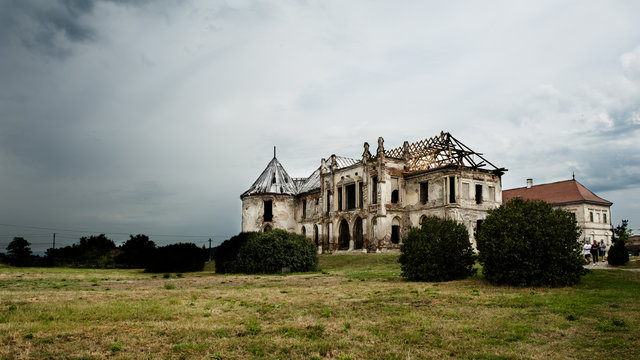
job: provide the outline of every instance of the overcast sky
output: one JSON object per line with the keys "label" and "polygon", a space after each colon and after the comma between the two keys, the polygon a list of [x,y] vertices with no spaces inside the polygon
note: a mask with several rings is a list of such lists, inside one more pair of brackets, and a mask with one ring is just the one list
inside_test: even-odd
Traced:
{"label": "overcast sky", "polygon": [[146,233],[159,245],[182,240],[204,245],[211,236],[215,244],[240,231],[241,209],[239,195],[251,186],[272,157],[276,145],[279,159],[292,177],[306,177],[320,165],[320,159],[332,154],[360,158],[365,140],[372,144],[382,135],[388,149],[447,131],[499,167],[510,169],[503,177],[503,188],[522,187],[529,176],[536,184],[570,179],[574,172],[577,180],[602,197],[613,202],[612,217],[615,224],[628,218],[632,229],[640,229],[640,5],[637,1],[295,1],[69,1],[0,0],[0,252],[14,236],[25,236],[37,251],[47,248],[54,231],[59,245],[69,245],[85,234],[105,233],[119,244],[131,234]]}

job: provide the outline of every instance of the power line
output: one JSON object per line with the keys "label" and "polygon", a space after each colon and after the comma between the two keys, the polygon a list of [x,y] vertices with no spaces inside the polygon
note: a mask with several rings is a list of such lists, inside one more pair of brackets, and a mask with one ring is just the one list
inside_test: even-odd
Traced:
{"label": "power line", "polygon": [[[126,236],[133,235],[133,233],[112,232],[94,231],[83,230],[69,229],[55,228],[34,226],[24,225],[8,224],[0,223],[0,226],[4,226],[11,227],[31,229],[46,230],[60,232],[91,233],[97,234],[122,235]],[[144,234],[150,237],[163,237],[186,238],[230,238],[230,235],[198,235],[176,234]]]}

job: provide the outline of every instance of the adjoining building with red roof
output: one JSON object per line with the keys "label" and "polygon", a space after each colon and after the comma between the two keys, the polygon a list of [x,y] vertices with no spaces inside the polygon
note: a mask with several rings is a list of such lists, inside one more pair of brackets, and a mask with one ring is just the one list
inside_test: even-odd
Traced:
{"label": "adjoining building with red roof", "polygon": [[599,242],[604,239],[605,244],[610,245],[612,234],[610,208],[613,203],[598,196],[574,179],[538,185],[533,185],[533,179],[527,179],[527,186],[513,189],[503,190],[502,195],[503,200],[506,204],[512,198],[519,197],[525,200],[542,200],[549,203],[555,208],[561,209],[573,213],[581,230],[581,240],[591,242],[594,240]]}

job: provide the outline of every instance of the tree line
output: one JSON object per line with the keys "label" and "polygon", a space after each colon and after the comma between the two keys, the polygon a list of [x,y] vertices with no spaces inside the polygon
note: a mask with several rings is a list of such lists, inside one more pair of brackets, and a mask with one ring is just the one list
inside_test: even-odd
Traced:
{"label": "tree line", "polygon": [[78,242],[71,245],[59,248],[49,248],[44,256],[33,255],[28,241],[22,237],[15,237],[7,247],[7,254],[0,253],[0,261],[15,266],[59,266],[97,268],[143,268],[149,272],[175,272],[198,271],[202,270],[209,255],[208,249],[201,248],[192,243],[179,243],[158,247],[148,236],[143,234],[133,235],[120,246],[116,246],[114,242],[103,234],[86,237],[81,237]]}

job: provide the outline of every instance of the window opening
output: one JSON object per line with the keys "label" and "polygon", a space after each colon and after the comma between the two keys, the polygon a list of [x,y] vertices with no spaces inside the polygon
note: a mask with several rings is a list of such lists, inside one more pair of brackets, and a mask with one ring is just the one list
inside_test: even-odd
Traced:
{"label": "window opening", "polygon": [[397,204],[399,201],[399,191],[397,190],[393,190],[391,194],[391,203]]}
{"label": "window opening", "polygon": [[276,184],[276,176],[274,172],[272,179],[272,184]]}
{"label": "window opening", "polygon": [[364,245],[363,240],[363,223],[362,218],[358,217],[355,223],[354,228],[354,248],[357,249],[363,249]]}
{"label": "window opening", "polygon": [[449,178],[449,203],[456,203],[455,183],[455,178],[456,177],[452,176],[450,177]]}
{"label": "window opening", "polygon": [[347,210],[353,209],[356,208],[356,184],[350,184],[345,187],[346,193],[346,206]]}
{"label": "window opening", "polygon": [[607,223],[607,215],[605,212],[603,215],[603,223],[607,224],[605,223]]}
{"label": "window opening", "polygon": [[593,212],[590,212],[590,222],[593,222],[594,220],[594,216]]}
{"label": "window opening", "polygon": [[306,237],[306,229],[303,225],[301,231],[302,235]]}
{"label": "window opening", "polygon": [[477,204],[481,204],[483,199],[482,188],[484,187],[480,184],[476,184],[475,186],[476,190],[475,199]]}
{"label": "window opening", "polygon": [[428,201],[428,192],[429,186],[428,181],[426,182],[421,182],[420,185],[420,201],[422,204],[426,204]]}
{"label": "window opening", "polygon": [[400,239],[400,226],[398,225],[392,225],[392,227],[391,242],[394,244],[398,244]]}
{"label": "window opening", "polygon": [[338,190],[338,211],[344,210],[343,209],[343,187],[339,187]]}
{"label": "window opening", "polygon": [[359,208],[363,208],[363,186],[362,182],[359,182],[358,185],[358,206]]}
{"label": "window opening", "polygon": [[271,222],[273,217],[272,208],[273,205],[272,200],[268,200],[264,201],[264,207],[263,220],[266,222]]}
{"label": "window opening", "polygon": [[328,215],[330,212],[331,203],[330,205],[331,199],[331,195],[330,190],[327,190],[327,196],[326,194],[327,202],[327,208],[326,210]]}
{"label": "window opening", "polygon": [[377,180],[377,176],[373,176],[375,177],[372,177],[372,197],[371,202],[372,204],[376,204],[377,202],[377,186],[378,182]]}
{"label": "window opening", "polygon": [[348,250],[349,248],[350,237],[349,230],[349,226],[346,220],[344,219],[343,219],[340,224],[339,231],[339,250]]}
{"label": "window opening", "polygon": [[304,219],[306,218],[307,202],[308,201],[304,200],[302,202],[302,218]]}

